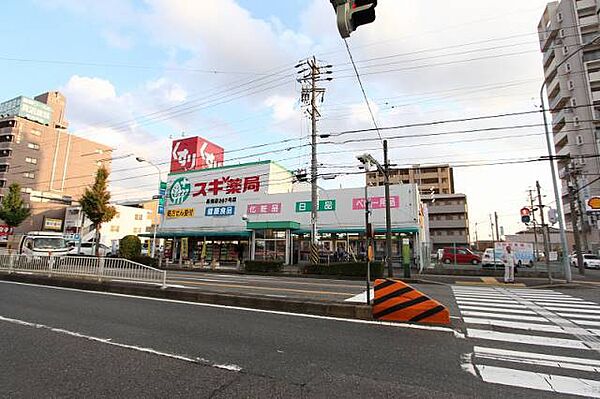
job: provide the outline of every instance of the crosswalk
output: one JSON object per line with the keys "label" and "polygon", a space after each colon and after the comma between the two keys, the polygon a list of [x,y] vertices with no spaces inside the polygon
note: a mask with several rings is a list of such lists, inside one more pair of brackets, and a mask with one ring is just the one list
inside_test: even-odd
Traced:
{"label": "crosswalk", "polygon": [[467,338],[473,345],[473,351],[462,356],[462,368],[486,382],[579,396],[600,398],[600,304],[555,291],[522,288],[453,286],[454,295],[464,323]]}

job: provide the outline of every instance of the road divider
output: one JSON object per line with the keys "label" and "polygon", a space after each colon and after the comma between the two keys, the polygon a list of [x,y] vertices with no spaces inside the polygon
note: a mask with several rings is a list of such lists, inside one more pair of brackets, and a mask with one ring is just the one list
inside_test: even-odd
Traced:
{"label": "road divider", "polygon": [[372,310],[374,319],[379,320],[390,321],[409,322],[423,324],[450,325],[450,317],[448,309],[441,303],[431,298],[407,284],[401,281],[388,279],[379,279],[375,281],[374,292],[375,293]]}

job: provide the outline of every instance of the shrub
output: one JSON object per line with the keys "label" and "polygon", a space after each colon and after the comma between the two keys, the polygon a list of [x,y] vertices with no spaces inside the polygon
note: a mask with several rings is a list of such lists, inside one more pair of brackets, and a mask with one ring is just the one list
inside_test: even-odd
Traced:
{"label": "shrub", "polygon": [[128,259],[134,262],[138,263],[155,268],[159,267],[158,266],[158,259],[143,255],[139,255]]}
{"label": "shrub", "polygon": [[249,261],[245,261],[244,267],[245,271],[250,272],[255,272],[270,273],[274,272],[277,273],[283,270],[283,261],[253,261],[247,260]]}
{"label": "shrub", "polygon": [[[340,263],[320,264],[312,265],[314,264],[305,265],[303,269],[303,274],[328,275],[333,276],[356,277],[362,277],[366,276],[367,268],[367,264],[364,262],[352,262],[348,263]],[[380,278],[383,276],[384,270],[384,264],[380,262],[373,262],[370,266],[370,274],[371,279]]]}
{"label": "shrub", "polygon": [[120,240],[119,245],[119,252],[122,257],[132,260],[136,257],[140,257],[142,245],[140,240],[137,236],[133,235],[127,235]]}

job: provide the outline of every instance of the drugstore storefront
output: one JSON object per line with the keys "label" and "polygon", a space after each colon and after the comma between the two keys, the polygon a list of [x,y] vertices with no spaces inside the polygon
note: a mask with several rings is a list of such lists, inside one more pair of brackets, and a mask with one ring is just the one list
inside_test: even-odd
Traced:
{"label": "drugstore storefront", "polygon": [[[267,161],[241,165],[171,174],[168,181],[165,217],[157,237],[166,238],[165,255],[169,259],[196,263],[235,262],[239,259],[266,260],[278,260],[288,264],[308,262],[310,243],[310,224],[311,204],[309,191],[294,191],[291,173],[275,163]],[[319,191],[318,218],[319,245],[322,261],[358,259],[365,256],[365,207],[364,188]],[[402,239],[408,238],[414,248],[420,248],[424,228],[418,191],[415,185],[395,185],[390,187],[392,224],[393,253],[399,257]],[[383,259],[385,240],[385,204],[383,187],[369,187],[372,226],[376,234],[375,243],[376,258]]]}

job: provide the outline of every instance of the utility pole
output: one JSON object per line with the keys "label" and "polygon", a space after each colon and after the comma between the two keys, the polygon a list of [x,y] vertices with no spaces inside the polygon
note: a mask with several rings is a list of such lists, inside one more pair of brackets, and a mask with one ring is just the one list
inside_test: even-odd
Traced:
{"label": "utility pole", "polygon": [[[301,95],[302,102],[307,105],[312,127],[311,132],[311,226],[311,250],[310,257],[311,263],[316,264],[319,262],[318,237],[317,223],[318,215],[318,200],[317,147],[317,119],[321,116],[317,107],[317,98],[321,96],[321,102],[324,95],[325,89],[317,87],[317,81],[331,80],[331,78],[321,79],[321,68],[329,68],[332,66],[328,65],[323,67],[318,64],[314,55],[312,58],[298,64],[297,68],[304,67],[297,72],[301,75],[297,80],[303,84]],[[331,71],[327,71],[323,73],[331,73]]]}
{"label": "utility pole", "polygon": [[575,245],[575,250],[577,258],[577,264],[579,271],[580,275],[585,275],[585,268],[583,260],[583,256],[581,250],[581,243],[579,231],[577,206],[576,204],[575,197],[576,193],[573,182],[573,174],[576,172],[570,163],[566,167],[567,184],[568,188],[570,208],[571,210],[571,219],[574,237]]}
{"label": "utility pole", "polygon": [[501,238],[499,231],[498,216],[497,212],[495,210],[494,214],[495,226],[496,232],[496,236],[498,241],[502,241]]}
{"label": "utility pole", "polygon": [[552,283],[552,277],[550,265],[550,238],[549,229],[545,229],[545,223],[544,210],[544,206],[542,202],[541,189],[540,181],[536,181],[536,186],[538,197],[538,204],[540,212],[540,216],[542,232],[543,240],[545,255],[545,261],[550,282]]}
{"label": "utility pole", "polygon": [[533,190],[529,189],[531,190],[528,190],[529,196],[530,205],[532,217],[534,239],[534,258],[537,263],[538,260],[538,251],[537,230],[537,224],[535,214],[535,209],[533,195]]}
{"label": "utility pole", "polygon": [[[383,140],[384,164],[384,179],[385,199],[386,207],[385,211],[386,221],[386,260],[389,278],[393,278],[392,246],[391,229],[391,215],[390,192],[389,170],[388,149],[387,140]],[[404,278],[410,278],[410,266],[407,273],[405,269]],[[414,243],[413,244],[413,251],[416,250]]]}
{"label": "utility pole", "polygon": [[579,181],[578,177],[581,171],[581,169],[574,164],[573,170],[574,174],[573,182],[574,194],[576,195],[575,199],[580,220],[581,232],[580,237],[582,250],[586,253],[590,252],[587,238],[588,224],[585,218],[585,211],[582,203],[580,194]]}
{"label": "utility pole", "polygon": [[492,241],[492,246],[494,257],[493,256],[494,264],[494,270],[496,267],[496,253],[495,244],[496,244],[494,236],[494,224],[493,222],[491,213],[490,212],[489,216]]}

